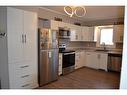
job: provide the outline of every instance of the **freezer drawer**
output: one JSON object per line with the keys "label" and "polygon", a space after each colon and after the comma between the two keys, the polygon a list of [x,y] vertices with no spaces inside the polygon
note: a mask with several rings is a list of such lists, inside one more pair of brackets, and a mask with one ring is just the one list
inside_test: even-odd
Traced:
{"label": "freezer drawer", "polygon": [[40,59],[39,64],[39,85],[41,86],[55,80],[57,80],[58,76],[58,49],[52,49],[54,50],[50,50],[40,51],[40,57],[39,61]]}

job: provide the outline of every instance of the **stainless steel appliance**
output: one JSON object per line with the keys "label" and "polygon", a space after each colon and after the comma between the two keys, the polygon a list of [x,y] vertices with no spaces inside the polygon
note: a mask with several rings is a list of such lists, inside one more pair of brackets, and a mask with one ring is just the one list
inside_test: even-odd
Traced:
{"label": "stainless steel appliance", "polygon": [[62,71],[63,75],[66,74],[70,73],[70,72],[74,71],[75,67],[75,51],[66,51],[62,52],[63,54],[62,67],[62,69],[63,73]]}
{"label": "stainless steel appliance", "polygon": [[41,28],[40,30],[39,28],[38,37],[38,43],[39,41],[38,46],[39,53],[38,51],[39,56],[39,86],[41,86],[55,80],[57,80],[58,76],[58,51],[59,53],[58,49],[59,51],[58,46],[58,38],[57,40],[58,36],[57,37],[58,33],[56,30],[47,29],[45,28]]}
{"label": "stainless steel appliance", "polygon": [[75,67],[75,51],[67,50],[66,49],[66,44],[59,44],[59,52],[62,53],[62,72],[63,76],[65,74],[71,73],[70,72],[74,71]]}
{"label": "stainless steel appliance", "polygon": [[109,52],[108,57],[108,71],[113,71],[120,72],[121,70],[122,58],[122,54],[111,54],[113,53],[110,54]]}
{"label": "stainless steel appliance", "polygon": [[69,39],[70,37],[70,30],[71,29],[67,28],[63,27],[65,28],[59,27],[59,38],[62,39]]}

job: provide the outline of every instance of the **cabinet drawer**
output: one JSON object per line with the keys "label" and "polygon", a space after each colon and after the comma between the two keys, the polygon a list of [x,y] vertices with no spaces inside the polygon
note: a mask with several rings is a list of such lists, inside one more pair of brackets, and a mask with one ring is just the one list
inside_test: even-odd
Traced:
{"label": "cabinet drawer", "polygon": [[28,63],[24,64],[18,63],[14,64],[9,64],[9,73],[12,74],[19,75],[23,75],[27,73],[30,73],[28,74],[32,73],[33,69],[32,71],[32,65]]}
{"label": "cabinet drawer", "polygon": [[34,71],[32,67],[32,65],[28,64],[9,64],[9,76],[10,88],[31,88],[32,86],[31,87],[32,84],[31,83],[37,84],[37,76],[36,72],[32,72]]}
{"label": "cabinet drawer", "polygon": [[9,79],[10,84],[10,88],[31,88],[30,85],[31,87],[32,83],[36,83],[34,78],[33,75],[27,74],[25,75],[21,75],[23,76],[18,75],[14,75],[16,76],[12,75],[10,76]]}

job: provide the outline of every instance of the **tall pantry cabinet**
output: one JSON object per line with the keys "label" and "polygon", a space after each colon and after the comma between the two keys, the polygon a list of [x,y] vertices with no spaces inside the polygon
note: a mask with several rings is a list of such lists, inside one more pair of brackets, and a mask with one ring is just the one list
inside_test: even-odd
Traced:
{"label": "tall pantry cabinet", "polygon": [[[1,75],[5,72],[1,71],[0,81],[1,79],[1,88],[35,88],[38,86],[37,71],[37,14],[33,12],[26,11],[14,8],[8,7],[6,8],[4,8],[0,9],[0,12],[4,12],[6,14],[5,18],[6,16],[6,29],[0,31],[5,31],[6,35],[6,47],[4,47],[4,51],[6,48],[7,53],[5,57],[8,59],[7,63],[3,63],[5,62],[3,61],[0,68],[5,68],[6,72],[9,72],[5,74],[7,75]],[[6,76],[8,76],[8,80],[5,80],[7,82],[4,82],[4,78]],[[6,67],[2,64],[7,64]],[[0,38],[0,40],[5,38],[3,37],[4,38]],[[9,83],[7,84],[2,84],[4,83]],[[0,56],[2,56],[1,53]]]}

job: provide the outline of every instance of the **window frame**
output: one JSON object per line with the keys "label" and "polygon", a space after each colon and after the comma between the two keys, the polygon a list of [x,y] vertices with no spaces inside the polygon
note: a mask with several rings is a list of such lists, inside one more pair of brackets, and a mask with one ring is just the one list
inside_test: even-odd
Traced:
{"label": "window frame", "polygon": [[[113,25],[109,25],[105,26],[95,26],[98,27],[97,34],[96,33],[97,38],[96,36],[97,40],[96,38],[97,43],[96,41],[96,47],[104,47],[102,46],[104,45],[100,44],[101,38],[101,30],[104,29],[111,29],[112,28],[113,30]],[[114,40],[113,42],[113,38],[112,36],[113,45],[105,45],[106,47],[111,48],[115,48],[116,46]],[[113,31],[113,37],[114,35],[114,29]]]}

